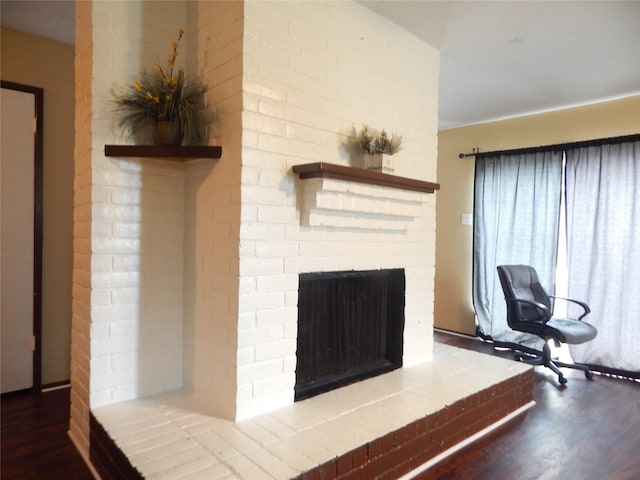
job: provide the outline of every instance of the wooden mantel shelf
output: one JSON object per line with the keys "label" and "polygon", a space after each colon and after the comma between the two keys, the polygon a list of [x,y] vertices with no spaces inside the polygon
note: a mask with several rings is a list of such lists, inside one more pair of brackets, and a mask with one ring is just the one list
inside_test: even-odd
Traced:
{"label": "wooden mantel shelf", "polygon": [[216,159],[221,157],[222,151],[222,147],[218,146],[194,145],[178,146],[156,145],[105,145],[105,155],[109,157],[139,157],[168,158],[176,160],[185,160],[197,158],[205,158]]}
{"label": "wooden mantel shelf", "polygon": [[428,193],[433,193],[440,188],[440,184],[377,172],[368,171],[363,169],[321,162],[305,164],[293,166],[293,172],[299,175],[299,179],[318,178],[329,178],[369,184]]}

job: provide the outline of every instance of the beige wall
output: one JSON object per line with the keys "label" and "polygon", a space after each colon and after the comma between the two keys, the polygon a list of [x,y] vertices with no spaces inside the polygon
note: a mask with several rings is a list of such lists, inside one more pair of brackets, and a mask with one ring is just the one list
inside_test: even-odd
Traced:
{"label": "beige wall", "polygon": [[1,32],[1,79],[44,88],[44,150],[43,287],[42,310],[42,384],[69,380],[70,348],[71,299],[73,183],[74,105],[74,46],[3,28]]}
{"label": "beige wall", "polygon": [[473,192],[474,158],[458,159],[458,153],[470,153],[476,147],[483,152],[548,145],[640,133],[640,95],[624,99],[535,115],[447,130],[439,132],[438,177],[442,189],[438,192],[437,210],[435,305],[434,325],[438,328],[469,334],[475,334],[475,322],[471,294],[472,272],[472,227],[461,225],[461,214],[473,212]]}

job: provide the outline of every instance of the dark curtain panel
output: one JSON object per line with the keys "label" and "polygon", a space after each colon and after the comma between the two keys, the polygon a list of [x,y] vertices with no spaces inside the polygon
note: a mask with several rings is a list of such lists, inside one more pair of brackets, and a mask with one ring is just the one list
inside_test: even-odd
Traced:
{"label": "dark curtain panel", "polygon": [[480,333],[497,341],[522,344],[537,349],[541,348],[542,342],[538,337],[509,329],[506,320],[506,305],[495,267],[501,264],[528,264],[536,268],[542,283],[548,290],[553,290],[557,250],[562,174],[562,152],[537,152],[477,158],[475,170],[473,285],[473,299]]}
{"label": "dark curtain panel", "polygon": [[569,297],[586,300],[593,312],[585,319],[598,329],[598,335],[592,342],[571,347],[571,354],[576,361],[633,372],[640,372],[640,321],[637,291],[640,287],[640,141],[573,149],[567,150],[566,185],[567,211]]}

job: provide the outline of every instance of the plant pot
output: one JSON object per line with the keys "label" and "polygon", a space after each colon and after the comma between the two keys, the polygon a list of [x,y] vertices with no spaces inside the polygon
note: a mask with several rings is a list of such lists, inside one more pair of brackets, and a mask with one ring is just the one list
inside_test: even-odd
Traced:
{"label": "plant pot", "polygon": [[394,161],[392,155],[384,154],[365,154],[364,159],[365,169],[369,171],[373,171],[390,174],[394,174]]}
{"label": "plant pot", "polygon": [[156,145],[179,145],[183,142],[184,132],[180,123],[176,121],[157,120],[154,125],[153,134],[153,140]]}

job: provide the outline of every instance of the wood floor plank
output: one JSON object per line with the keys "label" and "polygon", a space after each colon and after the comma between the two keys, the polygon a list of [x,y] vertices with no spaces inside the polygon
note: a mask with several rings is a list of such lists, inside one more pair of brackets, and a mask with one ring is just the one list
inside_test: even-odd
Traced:
{"label": "wood floor plank", "polygon": [[[477,443],[423,475],[420,479],[449,480],[466,479],[491,480],[500,478],[581,480],[586,479],[627,480],[640,479],[640,383],[597,375],[593,381],[586,380],[582,372],[564,369],[569,384],[561,387],[557,382],[557,376],[543,367],[535,367],[534,399],[537,403],[520,425],[497,436]],[[495,352],[491,345],[476,339],[435,332],[436,341],[510,358],[514,355],[507,351]]]}
{"label": "wood floor plank", "polygon": [[1,423],[0,474],[1,479],[17,479],[32,480],[47,479],[88,480],[94,478],[67,434],[69,423],[69,389],[61,389],[39,394],[24,392],[2,396],[0,406]]}

